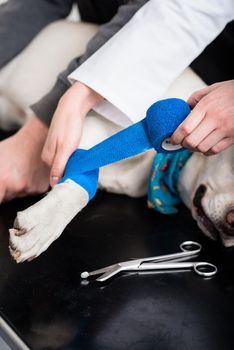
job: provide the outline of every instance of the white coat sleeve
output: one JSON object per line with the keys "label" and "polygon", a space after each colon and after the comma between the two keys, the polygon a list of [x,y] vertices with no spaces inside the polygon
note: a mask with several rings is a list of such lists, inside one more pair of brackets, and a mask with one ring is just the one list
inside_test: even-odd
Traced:
{"label": "white coat sleeve", "polygon": [[163,95],[173,81],[203,50],[223,29],[227,23],[234,18],[234,0],[212,0],[208,1],[200,0],[193,1],[189,0],[151,0],[143,6],[123,28],[85,62],[68,77],[73,81],[79,80],[101,94],[106,99],[96,108],[99,112],[103,111],[103,115],[110,113],[116,116],[119,112],[120,120],[125,114],[131,122],[135,122],[143,118],[148,107]]}

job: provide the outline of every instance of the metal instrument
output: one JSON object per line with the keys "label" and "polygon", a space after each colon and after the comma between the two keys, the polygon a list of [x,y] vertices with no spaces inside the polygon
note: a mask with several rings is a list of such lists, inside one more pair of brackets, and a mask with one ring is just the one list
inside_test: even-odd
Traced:
{"label": "metal instrument", "polygon": [[101,276],[96,279],[96,281],[103,282],[117,274],[124,271],[142,271],[177,270],[192,269],[197,275],[204,277],[211,277],[217,273],[217,267],[211,263],[205,262],[190,262],[182,261],[190,258],[194,258],[198,256],[200,252],[202,247],[199,243],[192,241],[186,241],[180,244],[181,251],[177,253],[138,259],[121,262],[90,272],[85,272],[81,273],[81,278],[86,278],[97,275],[101,274]]}

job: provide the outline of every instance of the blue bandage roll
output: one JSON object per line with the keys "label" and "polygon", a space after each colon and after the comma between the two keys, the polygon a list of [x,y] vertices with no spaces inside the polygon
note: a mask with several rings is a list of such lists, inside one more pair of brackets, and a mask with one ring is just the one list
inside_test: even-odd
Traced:
{"label": "blue bandage roll", "polygon": [[190,112],[190,108],[188,104],[184,101],[180,99],[172,98],[159,101],[153,104],[147,111],[146,118],[141,122],[146,121],[149,138],[152,146],[158,153],[163,153],[174,152],[179,150],[183,150],[182,146],[178,145],[178,146],[171,145],[169,139],[170,137],[177,128],[184,120]]}
{"label": "blue bandage roll", "polygon": [[[152,148],[161,153],[178,151],[180,149],[184,149],[180,146],[174,146],[170,144],[169,137],[187,116],[190,112],[190,107],[184,100],[174,98],[159,101],[153,104],[148,110],[145,118],[141,121],[119,132],[84,152],[78,150],[73,153],[68,162],[66,167],[64,176],[60,182],[64,182],[68,178],[72,179],[86,189],[91,199],[95,194],[93,189],[95,186],[93,182],[97,182],[98,173],[95,177],[92,171],[96,170],[103,166],[131,157],[148,150]],[[85,183],[83,178],[79,177],[79,174],[82,174],[90,172],[90,180],[93,185],[87,183],[89,176],[85,176]],[[94,176],[96,180],[94,181]]]}

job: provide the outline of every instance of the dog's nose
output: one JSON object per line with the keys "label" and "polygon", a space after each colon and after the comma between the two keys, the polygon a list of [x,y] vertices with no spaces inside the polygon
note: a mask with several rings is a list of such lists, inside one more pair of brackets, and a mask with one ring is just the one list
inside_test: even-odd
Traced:
{"label": "dog's nose", "polygon": [[224,223],[223,230],[224,228],[224,233],[229,236],[232,237],[234,236],[234,207],[227,212],[227,213],[224,219]]}
{"label": "dog's nose", "polygon": [[234,209],[230,210],[226,215],[226,220],[227,224],[233,228],[234,230]]}

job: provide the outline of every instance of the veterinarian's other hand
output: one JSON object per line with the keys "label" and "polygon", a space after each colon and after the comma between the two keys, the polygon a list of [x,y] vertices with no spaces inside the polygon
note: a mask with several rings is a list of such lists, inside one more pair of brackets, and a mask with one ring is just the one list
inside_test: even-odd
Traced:
{"label": "veterinarian's other hand", "polygon": [[11,200],[11,199],[32,194],[37,194],[45,192],[49,187],[49,168],[41,161],[41,153],[47,135],[48,129],[35,115],[16,134],[0,142],[0,157],[1,161],[0,182],[0,203]]}
{"label": "veterinarian's other hand", "polygon": [[206,155],[214,155],[224,150],[233,144],[234,144],[234,80],[232,80],[214,84],[198,91],[192,94],[188,100],[189,105],[194,109],[185,120],[175,131],[171,138],[171,142],[174,144],[180,144],[192,151],[198,151],[203,153]]}
{"label": "veterinarian's other hand", "polygon": [[61,98],[56,109],[42,153],[42,160],[51,168],[50,177],[50,185],[53,187],[60,179],[63,175],[66,164],[71,154],[78,148],[82,133],[84,119],[89,110],[98,102],[102,100],[102,97],[85,85],[80,82],[76,82]]}

